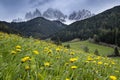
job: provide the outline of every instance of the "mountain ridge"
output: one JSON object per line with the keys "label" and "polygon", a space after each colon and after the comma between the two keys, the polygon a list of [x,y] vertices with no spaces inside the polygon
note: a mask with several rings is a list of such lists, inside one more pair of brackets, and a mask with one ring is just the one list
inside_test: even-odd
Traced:
{"label": "mountain ridge", "polygon": [[91,38],[95,39],[93,38],[95,38],[102,42],[113,44],[115,44],[120,45],[120,36],[119,38],[120,34],[120,13],[119,15],[120,11],[120,6],[115,6],[117,7],[114,7],[101,13],[90,18],[79,21],[77,21],[69,25],[69,29],[68,27],[63,30],[62,31],[55,34],[53,38],[52,36],[52,40],[57,40],[58,38],[62,41],[65,42],[63,41],[68,41],[73,39],[76,38],[80,38],[81,40],[85,40]]}

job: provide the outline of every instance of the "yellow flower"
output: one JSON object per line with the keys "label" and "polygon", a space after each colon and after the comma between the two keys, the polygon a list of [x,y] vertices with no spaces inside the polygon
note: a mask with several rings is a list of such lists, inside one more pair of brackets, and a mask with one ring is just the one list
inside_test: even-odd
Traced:
{"label": "yellow flower", "polygon": [[59,52],[60,50],[59,46],[57,49],[56,47],[56,51]]}
{"label": "yellow flower", "polygon": [[78,60],[77,58],[70,58],[70,62],[74,62]]}
{"label": "yellow flower", "polygon": [[11,51],[11,54],[16,54],[16,51]]}
{"label": "yellow flower", "polygon": [[48,51],[48,54],[51,54],[52,52],[52,50],[50,48]]}
{"label": "yellow flower", "polygon": [[37,55],[38,54],[40,53],[36,50],[34,50],[33,53]]}
{"label": "yellow flower", "polygon": [[21,52],[23,50],[20,49],[16,49],[17,52]]}
{"label": "yellow flower", "polygon": [[23,63],[30,60],[30,58],[31,57],[27,56],[21,59],[22,64]]}
{"label": "yellow flower", "polygon": [[116,63],[112,61],[113,66],[114,64]]}
{"label": "yellow flower", "polygon": [[101,56],[99,56],[96,58],[97,60],[101,59]]}
{"label": "yellow flower", "polygon": [[117,77],[112,75],[113,76],[108,77],[112,80],[117,80]]}
{"label": "yellow flower", "polygon": [[49,67],[50,65],[50,63],[49,62],[46,62],[45,61],[44,66]]}
{"label": "yellow flower", "polygon": [[68,66],[69,64],[70,63],[65,63],[65,66]]}
{"label": "yellow flower", "polygon": [[103,62],[98,62],[99,65],[103,64]]}
{"label": "yellow flower", "polygon": [[88,61],[92,61],[94,59],[92,57],[88,57],[87,59]]}
{"label": "yellow flower", "polygon": [[76,66],[71,66],[71,69],[76,69],[78,67]]}
{"label": "yellow flower", "polygon": [[70,55],[74,55],[76,53],[74,52],[70,52]]}
{"label": "yellow flower", "polygon": [[71,80],[68,78],[66,78],[66,80]]}
{"label": "yellow flower", "polygon": [[104,63],[105,67],[106,66],[110,65],[108,63]]}
{"label": "yellow flower", "polygon": [[25,65],[25,70],[29,70],[30,68],[31,67],[27,65],[26,67]]}
{"label": "yellow flower", "polygon": [[18,45],[17,44],[16,49],[21,49],[21,47],[22,46]]}

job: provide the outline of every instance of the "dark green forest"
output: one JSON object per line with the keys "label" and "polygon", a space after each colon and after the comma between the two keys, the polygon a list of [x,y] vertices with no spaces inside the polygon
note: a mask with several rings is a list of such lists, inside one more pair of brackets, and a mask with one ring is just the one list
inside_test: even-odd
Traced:
{"label": "dark green forest", "polygon": [[80,21],[78,21],[70,25],[63,30],[62,30],[54,35],[51,39],[55,41],[58,41],[59,40],[63,42],[72,40],[72,39],[76,38],[80,38],[80,40],[85,40],[91,38],[95,40],[97,42],[103,42],[111,44],[115,44],[120,46],[120,6],[117,6],[113,8],[106,11],[104,11],[104,12],[90,18]]}

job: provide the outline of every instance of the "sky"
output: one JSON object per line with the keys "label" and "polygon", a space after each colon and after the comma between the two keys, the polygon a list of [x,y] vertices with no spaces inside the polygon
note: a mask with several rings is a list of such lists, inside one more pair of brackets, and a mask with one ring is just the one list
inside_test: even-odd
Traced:
{"label": "sky", "polygon": [[0,21],[7,21],[9,22],[13,20],[13,19],[22,18],[24,19],[24,17],[27,12],[35,10],[37,8],[42,12],[46,10],[48,8],[52,8],[61,10],[64,14],[69,14],[74,11],[79,11],[77,10],[85,9],[89,10],[93,13],[97,14],[102,12],[115,6],[116,6],[120,5],[120,0],[0,0]]}

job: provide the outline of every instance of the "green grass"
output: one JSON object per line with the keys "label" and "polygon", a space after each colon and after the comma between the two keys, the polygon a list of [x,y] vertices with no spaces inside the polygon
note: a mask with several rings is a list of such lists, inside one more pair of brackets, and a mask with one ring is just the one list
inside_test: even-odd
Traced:
{"label": "green grass", "polygon": [[83,49],[86,45],[89,49],[90,54],[91,53],[95,53],[94,52],[96,48],[98,50],[100,55],[105,56],[112,54],[114,51],[114,49],[110,47],[105,46],[92,43],[91,43],[88,41],[78,41],[74,42],[66,42],[62,44],[65,45],[70,44],[71,49],[73,49],[78,51],[81,50],[79,51],[83,50]]}
{"label": "green grass", "polygon": [[118,78],[116,79],[119,80],[120,80],[120,76],[119,74],[120,70],[119,65],[120,67],[120,61],[118,60],[111,59],[106,57],[97,56],[91,53],[91,54],[86,53],[81,50],[75,50],[67,49],[61,46],[57,46],[51,43],[47,43],[44,41],[38,40],[31,38],[24,38],[14,35],[10,35],[3,33],[0,32],[0,80],[117,80],[115,79],[111,79],[114,78]]}

